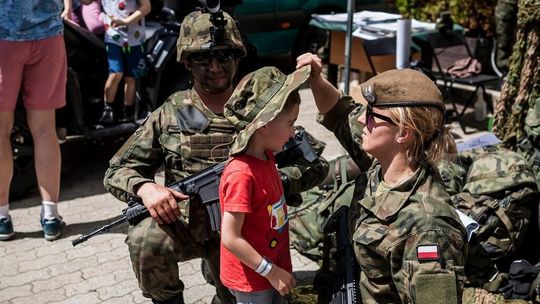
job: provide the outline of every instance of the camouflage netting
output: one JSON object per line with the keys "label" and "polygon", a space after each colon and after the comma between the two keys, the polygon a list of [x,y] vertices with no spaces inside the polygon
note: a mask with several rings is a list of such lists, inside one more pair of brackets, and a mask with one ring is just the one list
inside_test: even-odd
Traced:
{"label": "camouflage netting", "polygon": [[490,293],[483,289],[477,288],[465,288],[463,294],[463,304],[522,304],[533,303],[529,301],[519,300],[507,300],[500,294],[496,294]]}
{"label": "camouflage netting", "polygon": [[[540,75],[539,71],[540,55],[540,0],[519,0],[518,5],[518,26],[512,55],[509,64],[509,74],[498,101],[495,106],[495,113],[494,132],[506,144],[514,149],[518,149],[518,144],[524,140],[533,136],[535,140],[531,141],[536,149],[540,148],[539,134],[532,134],[539,131],[533,127],[540,127],[540,120],[532,122],[534,118],[540,118]],[[533,129],[526,128],[532,123]]]}

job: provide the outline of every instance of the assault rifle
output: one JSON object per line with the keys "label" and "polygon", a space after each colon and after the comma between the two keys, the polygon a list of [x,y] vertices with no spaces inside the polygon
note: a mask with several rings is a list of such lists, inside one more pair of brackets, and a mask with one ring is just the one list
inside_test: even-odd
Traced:
{"label": "assault rifle", "polygon": [[[203,170],[185,178],[168,186],[170,188],[190,196],[199,196],[203,205],[206,207],[210,220],[210,226],[213,231],[219,231],[221,223],[221,215],[219,201],[219,183],[221,175],[227,162],[222,162],[211,166]],[[96,235],[108,232],[113,228],[127,221],[131,225],[135,225],[145,218],[151,215],[143,204],[140,198],[131,196],[128,201],[128,207],[122,211],[123,216],[119,219],[87,234],[83,234],[78,238],[72,241],[72,245],[75,246],[83,242]],[[295,154],[301,156],[311,164],[318,158],[309,141],[304,129],[300,128],[294,137],[287,143],[282,151],[276,154],[276,161],[279,159],[290,162],[291,158],[284,158],[280,156],[283,153],[291,157]],[[285,184],[289,181],[283,181]]]}
{"label": "assault rifle", "polygon": [[[325,240],[325,246],[328,250],[324,251],[323,262],[319,275],[314,283],[322,293],[319,294],[319,303],[342,304],[358,304],[362,303],[359,290],[358,281],[358,266],[352,246],[349,240],[348,223],[349,206],[343,205],[331,216],[324,228]],[[328,248],[331,247],[330,234],[335,232],[336,252],[332,254],[336,261],[334,270],[330,270],[330,253]]]}

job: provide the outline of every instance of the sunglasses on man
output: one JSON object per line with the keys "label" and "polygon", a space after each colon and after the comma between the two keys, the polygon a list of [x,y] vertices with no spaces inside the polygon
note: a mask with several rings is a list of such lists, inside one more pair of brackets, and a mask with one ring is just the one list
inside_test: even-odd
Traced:
{"label": "sunglasses on man", "polygon": [[196,52],[191,54],[188,58],[194,63],[198,65],[205,66],[209,66],[213,58],[220,64],[225,64],[230,62],[235,56],[234,50],[216,50],[214,51]]}

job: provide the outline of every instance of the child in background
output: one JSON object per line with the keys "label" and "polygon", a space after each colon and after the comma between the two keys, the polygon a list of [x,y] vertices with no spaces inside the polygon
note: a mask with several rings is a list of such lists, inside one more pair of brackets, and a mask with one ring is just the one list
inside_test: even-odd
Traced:
{"label": "child in background", "polygon": [[[105,24],[105,41],[107,50],[109,67],[109,76],[106,82],[104,92],[104,98],[105,102],[102,114],[100,118],[100,123],[104,125],[109,125],[114,123],[113,110],[113,105],[120,82],[124,76],[125,85],[124,92],[124,103],[123,114],[120,120],[122,122],[129,122],[134,120],[134,109],[133,104],[135,99],[136,87],[136,79],[144,75],[145,71],[144,48],[145,31],[144,16],[150,12],[151,9],[150,0],[101,0],[103,10],[102,19]],[[84,4],[89,4],[94,0],[80,0]]]}
{"label": "child in background", "polygon": [[220,276],[224,285],[229,288],[239,303],[282,303],[282,295],[289,293],[295,285],[292,268],[289,244],[287,208],[280,177],[277,170],[273,153],[281,150],[286,142],[295,135],[294,125],[299,112],[300,97],[298,91],[299,86],[306,81],[310,72],[309,68],[300,69],[287,77],[276,68],[266,67],[249,74],[239,83],[225,107],[224,115],[239,131],[231,149],[231,157],[222,175],[219,192],[222,215],[221,240]]}
{"label": "child in background", "polygon": [[80,26],[87,29],[91,32],[97,35],[101,35],[104,33],[105,29],[103,22],[101,21],[99,17],[102,11],[100,1],[94,1],[87,5],[81,5],[80,0],[64,0],[64,9],[61,15],[61,17],[67,20],[70,20],[76,23]]}

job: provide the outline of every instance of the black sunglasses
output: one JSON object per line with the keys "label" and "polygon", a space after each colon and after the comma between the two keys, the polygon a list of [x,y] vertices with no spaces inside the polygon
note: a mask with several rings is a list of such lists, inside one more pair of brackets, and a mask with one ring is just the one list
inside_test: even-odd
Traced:
{"label": "black sunglasses", "polygon": [[366,123],[369,121],[370,117],[374,117],[378,118],[395,126],[397,126],[397,124],[388,116],[381,114],[377,113],[373,111],[373,107],[369,104],[367,105],[366,114]]}
{"label": "black sunglasses", "polygon": [[208,66],[211,62],[212,58],[216,59],[217,63],[224,64],[230,62],[234,58],[235,54],[233,50],[216,50],[214,51],[198,52],[190,54],[189,59],[194,63],[199,65]]}

